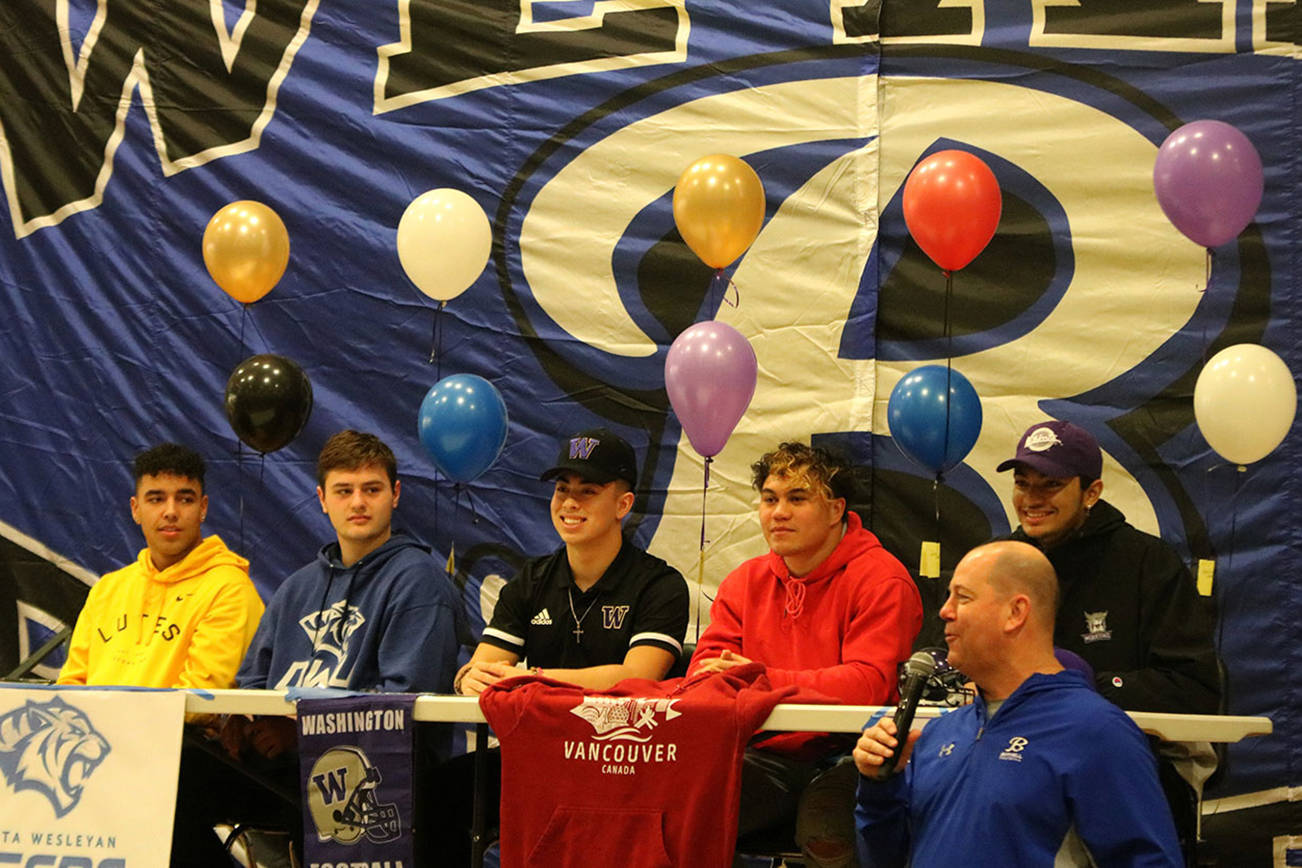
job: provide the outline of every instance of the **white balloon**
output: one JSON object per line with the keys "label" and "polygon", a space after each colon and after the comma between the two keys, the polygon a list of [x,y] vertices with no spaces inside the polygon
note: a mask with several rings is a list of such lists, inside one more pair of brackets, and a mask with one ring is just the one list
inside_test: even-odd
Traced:
{"label": "white balloon", "polygon": [[1257,344],[1240,344],[1225,348],[1211,358],[1200,373],[1194,388],[1194,411],[1198,426],[1209,445],[1228,461],[1241,465],[1257,461],[1269,454],[1280,444],[1290,429],[1296,412],[1297,392],[1292,373],[1282,359],[1271,350]]}
{"label": "white balloon", "polygon": [[481,206],[466,193],[450,188],[440,188],[426,192],[412,201],[403,214],[397,230],[397,250],[402,267],[413,283],[426,295],[436,300],[447,301],[461,294],[477,279],[488,261],[492,242],[490,223]]}

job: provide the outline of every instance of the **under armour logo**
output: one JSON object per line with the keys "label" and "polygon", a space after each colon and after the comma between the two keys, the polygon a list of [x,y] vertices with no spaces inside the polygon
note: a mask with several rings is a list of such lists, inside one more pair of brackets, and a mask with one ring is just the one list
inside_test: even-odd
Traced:
{"label": "under armour logo", "polygon": [[943,757],[950,756],[953,752],[956,744],[952,742],[943,746],[938,752],[938,756]]}
{"label": "under armour logo", "polygon": [[575,437],[570,440],[569,458],[574,459],[578,459],[587,460],[593,451],[600,443],[599,439],[588,437]]}

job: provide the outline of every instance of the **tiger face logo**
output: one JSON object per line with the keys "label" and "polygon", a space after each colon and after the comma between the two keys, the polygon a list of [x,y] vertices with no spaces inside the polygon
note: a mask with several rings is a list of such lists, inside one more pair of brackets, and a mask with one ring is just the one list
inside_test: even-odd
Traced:
{"label": "tiger face logo", "polygon": [[12,790],[34,789],[47,797],[58,817],[62,817],[78,805],[85,783],[110,752],[110,746],[83,712],[57,697],[46,703],[30,701],[0,717],[0,772]]}
{"label": "tiger face logo", "polygon": [[325,610],[312,613],[300,619],[299,623],[310,639],[315,651],[329,651],[341,660],[347,657],[349,641],[352,635],[366,619],[358,608],[347,606],[346,601],[341,600]]}

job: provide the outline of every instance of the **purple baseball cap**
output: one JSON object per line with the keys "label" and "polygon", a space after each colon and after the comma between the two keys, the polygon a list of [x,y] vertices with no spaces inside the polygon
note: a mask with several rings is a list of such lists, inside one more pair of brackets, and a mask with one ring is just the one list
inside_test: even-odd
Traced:
{"label": "purple baseball cap", "polygon": [[1079,476],[1094,479],[1101,477],[1102,463],[1101,450],[1095,437],[1084,429],[1070,422],[1052,420],[1031,425],[1020,439],[1015,456],[998,465],[997,472],[1003,472],[1023,464],[1049,477],[1062,478]]}

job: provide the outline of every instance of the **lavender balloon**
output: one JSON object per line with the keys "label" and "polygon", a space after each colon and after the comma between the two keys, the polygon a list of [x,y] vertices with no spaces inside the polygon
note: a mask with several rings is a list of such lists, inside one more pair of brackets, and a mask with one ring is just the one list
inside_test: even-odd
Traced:
{"label": "lavender balloon", "polygon": [[669,400],[694,449],[704,457],[712,457],[720,452],[751,401],[756,386],[757,364],[755,353],[746,338],[733,327],[715,320],[696,324],[684,330],[672,344],[666,356],[665,377]]}
{"label": "lavender balloon", "polygon": [[1154,186],[1159,204],[1171,223],[1182,233],[1200,245],[1210,248],[1234,239],[1255,216],[1263,194],[1263,172],[1260,157],[1247,137],[1235,127],[1220,121],[1202,120],[1186,124],[1169,135],[1159,149],[1153,172]]}

